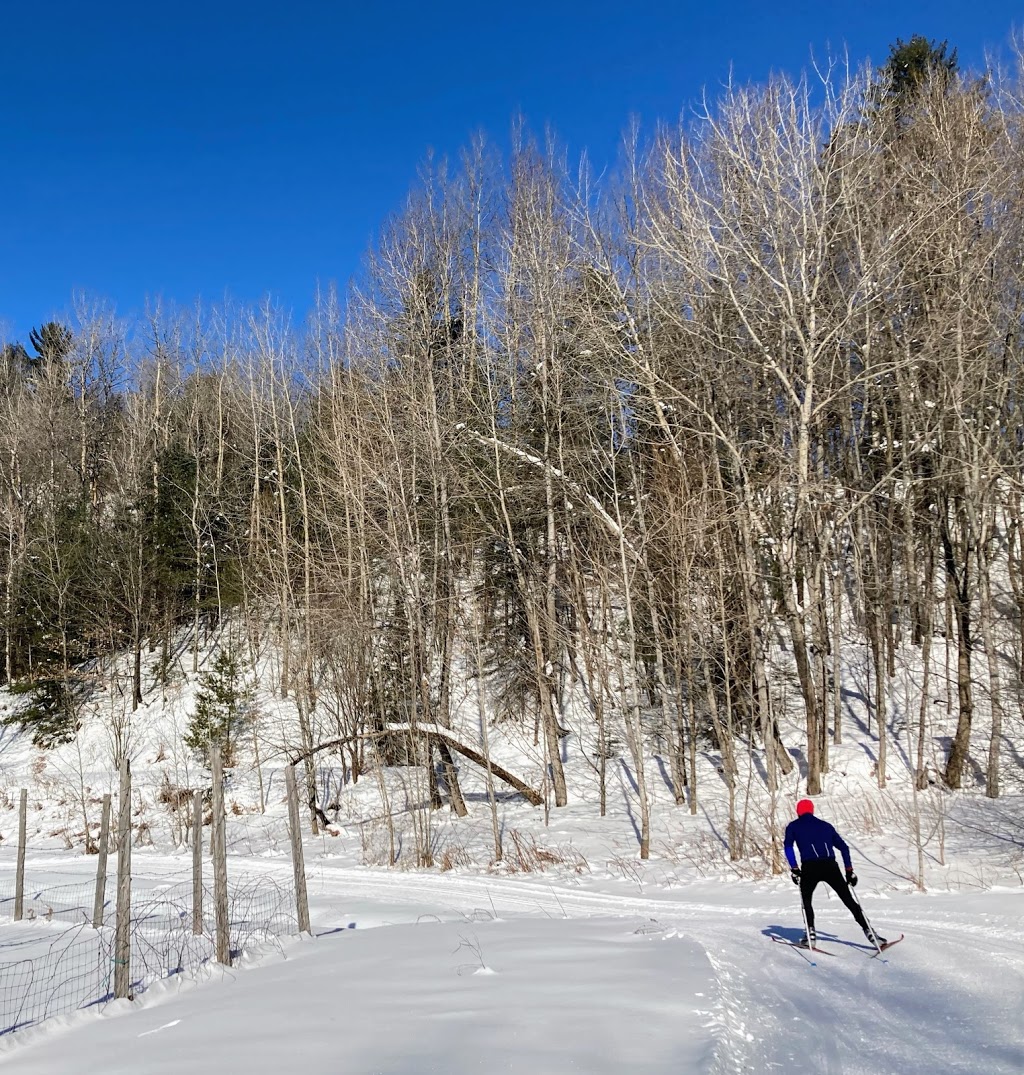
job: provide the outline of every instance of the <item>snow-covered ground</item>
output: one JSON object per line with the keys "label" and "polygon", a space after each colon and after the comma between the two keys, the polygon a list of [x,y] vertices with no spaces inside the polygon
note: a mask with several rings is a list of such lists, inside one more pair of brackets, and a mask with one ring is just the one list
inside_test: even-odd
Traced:
{"label": "snow-covered ground", "polygon": [[[226,971],[214,966],[197,979],[159,983],[137,999],[61,1018],[7,1037],[0,1067],[24,1075],[58,1075],[77,1070],[129,1075],[228,1070],[270,1075],[293,1068],[389,1074],[496,1072],[530,1073],[783,1072],[914,1075],[1024,1072],[1024,893],[1018,889],[933,894],[883,893],[870,875],[861,885],[867,911],[880,930],[907,939],[874,959],[839,901],[819,897],[818,926],[827,957],[770,942],[767,933],[796,937],[800,914],[790,882],[694,882],[671,888],[586,879],[576,881],[373,870],[319,859],[310,870],[314,936]],[[138,868],[153,883],[180,870],[180,860],[153,856]],[[286,864],[264,860],[262,868],[283,878]]]}
{"label": "snow-covered ground", "polygon": [[[818,814],[835,823],[851,843],[866,912],[881,933],[906,940],[875,959],[843,906],[824,889],[815,896],[822,956],[770,941],[770,934],[794,939],[803,929],[797,893],[786,874],[772,876],[765,836],[771,813],[784,825],[804,790],[798,765],[772,803],[756,751],[742,777],[738,810],[751,838],[743,859],[731,862],[725,846],[726,794],[715,753],[701,753],[698,813],[674,804],[663,759],[647,758],[653,812],[652,859],[638,860],[636,778],[627,754],[609,761],[608,816],[599,817],[595,772],[587,756],[585,711],[566,714],[574,734],[563,740],[570,805],[545,811],[500,787],[495,809],[506,860],[497,864],[487,790],[479,770],[459,766],[470,816],[426,811],[423,772],[398,768],[350,784],[337,757],[322,757],[321,800],[333,820],[328,832],[304,840],[314,936],[251,947],[230,971],[212,964],[150,984],[134,1001],[97,1005],[0,1037],[0,1068],[23,1075],[103,1073],[334,1071],[387,1075],[476,1072],[569,1073],[843,1073],[847,1075],[1020,1075],[1024,1070],[1024,817],[1019,734],[1008,732],[1004,797],[987,801],[975,785],[953,794],[935,785],[917,797],[920,837],[898,718],[917,709],[894,696],[888,787],[876,787],[877,741],[867,730],[851,686],[843,745],[834,745]],[[68,942],[68,920],[9,922],[18,788],[30,788],[28,886],[90,907],[96,858],[82,854],[86,820],[96,836],[101,794],[115,790],[110,729],[125,712],[111,692],[86,718],[77,744],[44,754],[11,728],[0,729],[0,987],[22,988],[2,965]],[[203,772],[179,745],[196,684],[193,675],[163,697],[154,691],[133,719],[133,892],[140,901],[187,885],[191,867],[186,811],[176,810],[167,789],[202,786]],[[261,696],[262,770],[243,751],[228,788],[229,875],[233,882],[290,892],[291,875],[278,744],[294,738],[294,710],[266,693]],[[501,723],[490,730],[498,760],[539,788],[544,758],[528,730]],[[398,867],[382,869],[390,843],[382,791],[393,810]],[[436,866],[415,869],[415,843],[430,845]],[[796,724],[784,731],[798,763],[800,735]],[[471,743],[474,718],[470,703],[462,727]],[[943,725],[936,722],[934,756],[941,757]],[[53,961],[25,962],[37,978]]]}

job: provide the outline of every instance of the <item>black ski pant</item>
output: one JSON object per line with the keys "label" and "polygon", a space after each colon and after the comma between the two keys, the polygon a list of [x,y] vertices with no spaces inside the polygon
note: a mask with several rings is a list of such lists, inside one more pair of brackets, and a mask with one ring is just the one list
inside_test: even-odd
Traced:
{"label": "black ski pant", "polygon": [[800,890],[808,929],[813,929],[815,923],[812,899],[815,888],[820,882],[824,882],[834,890],[853,916],[862,929],[867,929],[867,922],[860,906],[854,898],[835,858],[813,859],[801,864]]}

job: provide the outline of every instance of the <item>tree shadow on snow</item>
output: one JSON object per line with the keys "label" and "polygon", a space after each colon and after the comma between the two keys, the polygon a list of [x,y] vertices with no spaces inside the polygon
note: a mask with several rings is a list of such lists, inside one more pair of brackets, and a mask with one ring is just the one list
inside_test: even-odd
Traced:
{"label": "tree shadow on snow", "polygon": [[759,776],[766,786],[768,785],[768,774],[766,765],[764,761],[762,753],[758,752],[753,754],[753,762],[756,770]]}
{"label": "tree shadow on snow", "polygon": [[618,758],[621,771],[620,775],[624,774],[634,794],[639,794],[639,790],[634,776],[624,758]]}
{"label": "tree shadow on snow", "polygon": [[704,756],[714,767],[716,773],[724,785],[728,787],[728,780],[721,754],[713,754],[709,753]]}
{"label": "tree shadow on snow", "polygon": [[674,795],[675,793],[675,787],[670,773],[666,767],[664,758],[660,755],[655,755],[655,761],[662,779],[667,789]]}
{"label": "tree shadow on snow", "polygon": [[714,837],[719,840],[723,849],[728,851],[729,847],[728,841],[725,837],[719,830],[707,810],[707,809],[701,800],[700,807],[711,832]]}
{"label": "tree shadow on snow", "polygon": [[868,734],[868,725],[851,703],[851,701],[859,702],[866,709],[873,713],[874,709],[869,702],[866,692],[858,683],[856,691],[846,687],[840,687],[840,695],[846,717],[855,724],[862,734]]}
{"label": "tree shadow on snow", "polygon": [[[500,790],[495,789],[494,794],[495,802],[501,804],[514,802],[524,800],[524,796],[520,792],[513,790]],[[487,803],[491,800],[488,791],[470,792],[463,791],[463,797],[467,803],[476,802]]]}
{"label": "tree shadow on snow", "polygon": [[802,779],[806,779],[808,770],[806,759],[802,749],[795,747],[789,747],[787,752],[796,764]]}
{"label": "tree shadow on snow", "polygon": [[877,763],[877,755],[870,745],[864,741],[859,741],[859,746],[873,763]]}
{"label": "tree shadow on snow", "polygon": [[976,787],[984,787],[987,783],[987,773],[973,755],[969,753],[967,759],[968,766],[973,774]]}
{"label": "tree shadow on snow", "polygon": [[[951,813],[947,819],[947,824],[952,825],[978,833],[1014,847],[1024,847],[1024,824],[1015,805],[1000,806],[995,800],[990,800],[985,803],[983,824],[978,817],[979,810],[974,810],[969,820],[961,814]],[[996,831],[991,825],[992,821],[1001,822],[1005,827],[1003,831]]]}
{"label": "tree shadow on snow", "polygon": [[620,787],[623,792],[623,800],[629,821],[633,829],[638,845],[642,842],[641,828],[633,811],[631,797],[628,793],[622,779],[623,774],[635,794],[638,794],[638,787],[630,770],[624,759],[619,759]]}
{"label": "tree shadow on snow", "polygon": [[1018,770],[1024,770],[1024,758],[1018,750],[1015,742],[1006,735],[1001,736],[1001,744],[1004,751],[1008,751],[1015,761]]}

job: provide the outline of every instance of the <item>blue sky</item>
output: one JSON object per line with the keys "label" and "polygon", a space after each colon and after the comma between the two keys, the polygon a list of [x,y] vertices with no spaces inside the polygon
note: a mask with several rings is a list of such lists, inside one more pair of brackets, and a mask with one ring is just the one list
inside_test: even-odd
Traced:
{"label": "blue sky", "polygon": [[305,316],[318,282],[347,282],[386,216],[399,208],[428,151],[454,156],[477,131],[503,144],[517,112],[537,131],[549,123],[575,153],[586,146],[597,163],[611,162],[631,114],[650,128],[657,119],[673,119],[733,72],[740,81],[763,81],[772,69],[797,73],[814,53],[846,46],[852,59],[884,62],[890,42],[919,33],[957,46],[963,66],[981,66],[986,49],[1005,50],[1019,7],[1006,2],[791,2],[774,7],[767,3],[618,2],[427,3],[195,0],[87,3],[4,3],[5,70],[0,109],[0,338],[25,338],[30,327],[66,310],[75,292],[111,300],[124,315],[143,310],[147,299],[255,302],[268,293],[299,319]]}

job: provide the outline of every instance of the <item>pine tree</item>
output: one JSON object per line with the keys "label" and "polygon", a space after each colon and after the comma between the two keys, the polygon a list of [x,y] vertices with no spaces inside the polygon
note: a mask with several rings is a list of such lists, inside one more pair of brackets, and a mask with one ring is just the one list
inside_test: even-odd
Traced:
{"label": "pine tree", "polygon": [[87,692],[80,682],[69,677],[49,675],[40,678],[9,685],[10,692],[17,697],[24,696],[26,700],[24,704],[17,707],[14,714],[0,722],[4,726],[17,726],[31,734],[33,745],[43,749],[49,749],[74,741],[79,726],[78,712]]}
{"label": "pine tree", "polygon": [[29,339],[36,354],[29,359],[33,370],[53,368],[64,362],[70,354],[74,346],[74,336],[67,327],[57,322],[47,322],[40,329],[33,328],[30,332]]}
{"label": "pine tree", "polygon": [[912,112],[915,103],[926,89],[936,85],[943,90],[952,84],[959,70],[957,50],[948,51],[948,43],[931,41],[920,35],[915,35],[907,42],[899,39],[891,46],[887,62],[880,70],[878,79],[872,89],[871,98],[875,114],[888,113],[897,125]]}
{"label": "pine tree", "polygon": [[234,764],[233,754],[238,737],[252,719],[252,688],[244,681],[236,654],[230,649],[224,649],[217,654],[210,672],[203,673],[200,677],[195,710],[184,738],[185,745],[200,755],[205,763],[209,763],[211,746],[219,745],[224,765]]}

